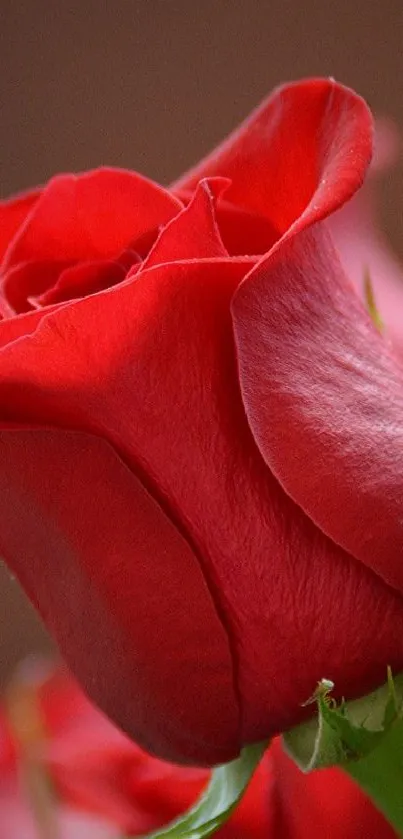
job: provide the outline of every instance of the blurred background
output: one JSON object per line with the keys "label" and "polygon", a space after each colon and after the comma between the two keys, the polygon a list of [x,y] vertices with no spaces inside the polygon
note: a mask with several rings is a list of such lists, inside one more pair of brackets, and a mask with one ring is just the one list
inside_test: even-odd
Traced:
{"label": "blurred background", "polygon": [[[0,100],[1,104],[0,171],[0,195],[43,182],[59,170],[83,170],[105,163],[136,169],[161,182],[168,182],[218,142],[278,82],[309,75],[331,75],[361,92],[376,113],[390,115],[403,128],[402,61],[403,27],[403,0],[293,0],[174,0],[93,0],[35,0],[0,0]],[[45,633],[18,587],[5,570],[0,567],[0,683],[6,679],[18,659],[30,651],[50,645]],[[382,222],[403,257],[403,166],[385,178],[381,191]]]}

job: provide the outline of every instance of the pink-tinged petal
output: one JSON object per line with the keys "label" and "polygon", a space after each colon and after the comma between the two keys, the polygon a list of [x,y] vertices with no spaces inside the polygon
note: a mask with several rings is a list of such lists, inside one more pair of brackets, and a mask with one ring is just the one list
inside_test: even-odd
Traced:
{"label": "pink-tinged petal", "polygon": [[20,263],[8,270],[4,275],[0,283],[0,311],[4,317],[8,317],[29,311],[33,308],[30,299],[46,292],[57,280],[60,274],[69,264],[65,262],[41,260],[43,261],[31,261],[24,263]]}
{"label": "pink-tinged petal", "polygon": [[223,245],[215,216],[215,206],[217,198],[228,186],[230,182],[224,178],[213,178],[199,182],[195,193],[190,202],[162,231],[154,246],[143,264],[143,269],[162,263],[197,258],[227,257],[228,253]]}
{"label": "pink-tinged petal", "polygon": [[325,229],[319,225],[285,243],[260,262],[237,292],[232,306],[243,400],[251,429],[264,460],[287,492],[326,534],[397,589],[403,593],[403,371],[390,352],[390,348],[377,330],[345,275]]}
{"label": "pink-tinged petal", "polygon": [[172,760],[222,762],[239,752],[238,711],[233,691],[231,660],[226,633],[217,614],[196,555],[159,505],[105,441],[85,434],[55,430],[7,431],[0,431],[1,457],[0,484],[1,553],[19,579],[59,643],[66,658],[92,698],[141,744]]}
{"label": "pink-tinged petal", "polygon": [[[242,742],[258,741],[297,722],[305,711],[300,707],[325,672],[345,697],[361,694],[383,681],[387,663],[397,670],[403,669],[403,599],[372,572],[324,536],[283,491],[260,456],[249,427],[240,395],[230,312],[230,300],[247,270],[248,261],[215,260],[159,265],[105,293],[71,304],[43,318],[36,332],[0,351],[2,416],[11,422],[42,423],[93,430],[109,439],[135,473],[139,471],[194,549],[229,637],[234,665],[234,685],[240,703]],[[71,524],[60,523],[60,532],[75,533],[81,521],[94,521],[94,529],[83,523],[88,540],[104,539],[103,521],[111,530],[111,540],[120,536],[134,541],[143,516],[140,499],[128,498],[129,517],[111,504],[121,482],[120,475],[109,475],[101,492],[95,484],[99,458],[92,463],[83,460],[83,474],[66,453],[65,463],[72,461]],[[96,541],[83,547],[80,562],[87,572],[83,582],[75,557],[62,562],[73,588],[76,573],[84,593],[91,571],[94,591],[113,582],[112,617],[105,616],[105,629],[116,614],[128,615],[127,600],[138,586],[136,564],[124,565],[104,548],[99,561]],[[7,554],[11,565],[20,565],[20,576],[37,573],[30,581],[31,595],[41,584],[58,615],[69,605],[58,580],[40,579],[42,551],[51,551],[50,542],[35,548],[35,563],[26,570],[27,553],[21,553],[34,526],[29,519],[30,503],[18,509],[11,498],[11,513],[18,515],[20,544]],[[35,459],[42,503],[51,506],[47,526],[67,502],[66,481],[56,491],[40,465],[44,463],[60,486],[60,467],[50,451]],[[132,674],[136,644],[125,644],[122,671],[116,680],[124,703],[124,672]],[[169,719],[173,735],[192,698],[183,693]],[[60,632],[60,643],[73,663],[83,641]],[[192,585],[186,579],[179,585],[193,619],[198,610]],[[144,726],[157,751],[164,752],[155,733],[154,707],[150,706]],[[216,748],[195,743],[194,760],[216,759]],[[161,580],[154,594],[168,608],[171,590]],[[117,718],[107,698],[113,679],[109,678],[99,691],[100,701]],[[210,720],[196,701],[199,723],[208,740]],[[174,654],[169,663],[171,681],[182,682]],[[155,703],[169,701],[159,696],[164,668],[153,684]],[[214,677],[209,689],[218,713],[224,713],[217,704],[220,689]],[[104,514],[102,490],[110,493],[111,514]],[[174,624],[167,632],[179,650],[182,644]],[[9,510],[0,511],[0,535],[9,521]],[[99,518],[84,511],[88,504],[98,504]],[[136,612],[129,606],[134,633],[138,633]],[[5,489],[15,470],[14,464],[0,499],[10,498]],[[161,531],[158,543],[163,550],[165,536]],[[179,746],[188,757],[189,744]],[[161,669],[157,653],[153,665]],[[229,703],[227,687],[222,701]],[[97,627],[104,621],[95,614]]]}
{"label": "pink-tinged petal", "polygon": [[[24,789],[13,778],[11,782],[7,781],[0,784],[1,839],[37,839],[42,836],[40,830],[24,793]],[[57,830],[57,839],[119,839],[119,834],[115,825],[103,819],[89,815],[61,805],[57,809],[55,818]]]}
{"label": "pink-tinged petal", "polygon": [[274,741],[270,749],[272,783],[268,796],[268,808],[270,815],[267,836],[276,839],[347,839],[396,839],[396,833],[370,800],[350,778],[339,769],[329,769],[303,774],[284,752],[279,741]]}
{"label": "pink-tinged petal", "polygon": [[344,207],[329,220],[330,229],[343,265],[348,276],[354,284],[361,298],[365,300],[365,277],[369,275],[373,287],[377,307],[385,327],[387,337],[391,340],[400,357],[403,358],[403,267],[392,251],[391,247],[382,231],[380,223],[377,218],[376,199],[376,176],[395,162],[399,152],[399,141],[396,128],[385,120],[376,121],[375,146],[375,156],[369,172],[369,176],[360,192]]}
{"label": "pink-tinged petal", "polygon": [[244,209],[266,217],[279,238],[303,214],[313,221],[328,215],[340,206],[355,192],[362,182],[371,154],[372,121],[369,111],[363,100],[350,90],[330,79],[313,79],[279,87],[236,131],[205,159],[171,187],[179,194],[193,188],[201,178],[218,175],[231,178],[232,183],[225,195],[226,200]]}
{"label": "pink-tinged petal", "polygon": [[168,192],[155,183],[136,173],[117,169],[102,168],[78,175],[59,175],[52,179],[44,189],[40,198],[12,241],[4,257],[5,268],[27,260],[57,260],[108,259],[113,257],[129,244],[159,225],[167,222],[182,208],[182,204]]}
{"label": "pink-tinged petal", "polygon": [[20,227],[23,223],[38,201],[41,194],[41,189],[36,189],[16,196],[12,198],[0,201],[0,264],[3,259],[5,253]]}

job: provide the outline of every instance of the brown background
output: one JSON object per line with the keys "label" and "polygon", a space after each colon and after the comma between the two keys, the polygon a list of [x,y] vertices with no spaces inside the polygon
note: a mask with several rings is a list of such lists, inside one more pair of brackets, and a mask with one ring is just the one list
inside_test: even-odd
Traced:
{"label": "brown background", "polygon": [[[403,0],[312,0],[288,2],[280,0],[182,0],[117,0],[110,2],[47,0],[0,0],[0,86],[1,116],[0,195],[43,181],[59,170],[79,170],[106,163],[134,168],[166,183],[223,137],[278,81],[314,74],[331,75],[357,89],[377,112],[390,114],[403,125]],[[0,570],[0,678],[4,678],[21,655],[45,643],[45,635],[14,581]],[[403,224],[401,207],[402,171],[396,171],[383,188],[383,218],[398,249],[403,253]]]}

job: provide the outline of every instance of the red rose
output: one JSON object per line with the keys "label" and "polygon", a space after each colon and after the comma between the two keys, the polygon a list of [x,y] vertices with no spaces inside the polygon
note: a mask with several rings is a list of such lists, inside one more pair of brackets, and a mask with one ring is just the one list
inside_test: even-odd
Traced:
{"label": "red rose", "polygon": [[303,703],[320,677],[330,678],[347,698],[361,693],[385,679],[386,665],[403,668],[403,589],[401,475],[403,381],[401,370],[342,270],[323,220],[344,203],[361,184],[371,153],[371,120],[363,100],[333,81],[314,80],[280,88],[219,149],[168,191],[133,173],[109,170],[55,178],[43,190],[2,205],[4,240],[0,366],[0,552],[21,581],[86,690],[112,718],[146,748],[174,761],[211,764],[234,758],[243,744],[263,739],[300,721]]}

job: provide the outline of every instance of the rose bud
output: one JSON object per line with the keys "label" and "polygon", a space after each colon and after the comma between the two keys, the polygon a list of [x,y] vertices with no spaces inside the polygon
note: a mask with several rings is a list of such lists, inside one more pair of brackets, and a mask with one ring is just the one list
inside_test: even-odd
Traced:
{"label": "rose bud", "polygon": [[386,667],[403,668],[403,514],[401,501],[403,376],[386,334],[380,334],[342,267],[325,222],[361,185],[371,154],[372,122],[365,103],[352,92],[331,80],[311,80],[279,88],[223,145],[168,190],[134,173],[107,169],[55,178],[42,188],[1,206],[3,244],[0,337],[0,552],[25,589],[90,697],[145,749],[174,762],[212,765],[234,758],[245,744],[264,739],[299,722],[313,707],[302,707],[319,678],[330,678],[346,699],[364,693],[385,679]]}

